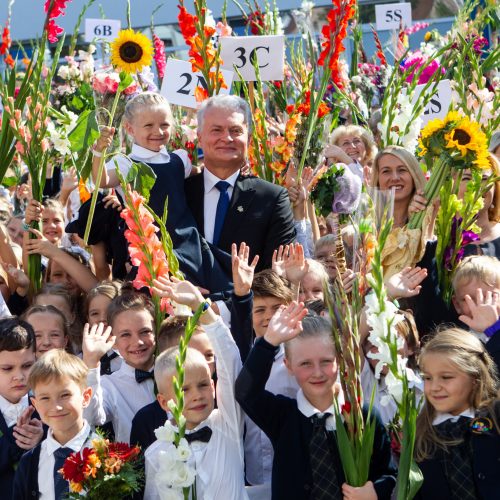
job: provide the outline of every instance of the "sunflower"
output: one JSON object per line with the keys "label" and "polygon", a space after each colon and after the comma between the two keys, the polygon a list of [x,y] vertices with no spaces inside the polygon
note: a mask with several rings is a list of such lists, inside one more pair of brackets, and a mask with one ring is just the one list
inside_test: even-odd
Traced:
{"label": "sunflower", "polygon": [[130,73],[141,71],[143,67],[148,66],[152,63],[153,48],[150,40],[144,35],[131,29],[120,30],[117,38],[111,43],[111,61],[113,65],[123,71]]}
{"label": "sunflower", "polygon": [[464,157],[470,152],[474,153],[477,156],[484,154],[487,150],[487,139],[485,135],[482,131],[479,124],[468,119],[468,117],[463,116],[461,120],[446,134],[445,134],[446,148],[451,149],[455,149],[459,151],[462,157]]}

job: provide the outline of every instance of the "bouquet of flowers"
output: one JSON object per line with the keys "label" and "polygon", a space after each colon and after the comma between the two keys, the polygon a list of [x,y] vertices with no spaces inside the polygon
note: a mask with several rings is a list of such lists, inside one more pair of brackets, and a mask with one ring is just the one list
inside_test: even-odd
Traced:
{"label": "bouquet of flowers", "polygon": [[316,214],[320,216],[327,217],[332,211],[332,205],[335,195],[340,189],[339,178],[343,176],[345,169],[348,168],[345,164],[340,163],[327,167],[325,166],[320,169],[316,175],[316,181],[311,191],[310,198],[314,205]]}
{"label": "bouquet of flowers", "polygon": [[120,500],[124,497],[140,490],[143,474],[139,462],[140,447],[132,447],[125,443],[113,443],[103,437],[99,436],[91,441],[92,446],[84,448],[79,452],[72,453],[65,461],[63,466],[59,471],[65,480],[69,481],[70,493],[68,499],[80,499],[82,495],[90,499],[99,500],[105,498],[109,500]]}
{"label": "bouquet of flowers", "polygon": [[[423,158],[427,168],[431,172],[431,176],[423,191],[429,205],[438,194],[447,179],[461,173],[466,168],[484,170],[490,169],[488,157],[488,141],[479,124],[458,112],[450,111],[443,120],[439,119],[433,120],[427,124],[421,132],[419,140],[419,156]],[[420,212],[411,216],[408,226],[411,230],[421,228],[424,212]]]}

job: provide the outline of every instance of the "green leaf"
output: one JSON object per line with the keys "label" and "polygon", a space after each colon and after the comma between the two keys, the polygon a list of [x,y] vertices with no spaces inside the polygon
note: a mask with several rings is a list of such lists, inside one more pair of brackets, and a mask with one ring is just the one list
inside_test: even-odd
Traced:
{"label": "green leaf", "polygon": [[363,486],[358,483],[358,474],[353,451],[353,447],[350,441],[340,415],[336,412],[335,418],[336,422],[336,427],[335,436],[336,434],[338,448],[342,465],[346,478],[347,483],[353,486]]}
{"label": "green leaf", "polygon": [[5,187],[11,187],[17,184],[18,184],[18,178],[16,177],[4,177],[4,178],[2,181],[2,185]]}
{"label": "green leaf", "polygon": [[99,129],[94,110],[85,110],[79,117],[75,128],[69,133],[68,137],[70,141],[72,151],[76,152],[90,148],[99,137]]}
{"label": "green leaf", "polygon": [[126,177],[125,182],[131,185],[132,189],[136,191],[147,200],[149,199],[150,192],[156,181],[156,175],[152,169],[147,165],[143,163],[137,163],[133,162],[131,167]]}
{"label": "green leaf", "polygon": [[123,91],[133,83],[133,80],[132,75],[124,71],[119,72],[120,81],[117,92],[121,92]]}
{"label": "green leaf", "polygon": [[416,494],[420,488],[423,482],[423,476],[422,472],[415,461],[416,460],[412,460],[410,467],[409,480],[409,484],[408,499],[410,500],[415,497]]}

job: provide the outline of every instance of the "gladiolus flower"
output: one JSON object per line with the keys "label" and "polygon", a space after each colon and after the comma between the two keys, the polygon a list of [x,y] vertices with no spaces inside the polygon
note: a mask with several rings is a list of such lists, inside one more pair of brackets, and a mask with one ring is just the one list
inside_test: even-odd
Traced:
{"label": "gladiolus flower", "polygon": [[159,79],[163,79],[165,71],[166,65],[165,46],[163,41],[155,34],[153,35],[154,47],[154,58],[156,65],[158,73]]}
{"label": "gladiolus flower", "polygon": [[41,148],[42,152],[46,152],[49,148],[49,144],[48,140],[44,138],[41,142]]}
{"label": "gladiolus flower", "polygon": [[24,147],[21,142],[16,142],[15,147],[16,151],[18,152],[22,155],[24,155],[25,151]]}

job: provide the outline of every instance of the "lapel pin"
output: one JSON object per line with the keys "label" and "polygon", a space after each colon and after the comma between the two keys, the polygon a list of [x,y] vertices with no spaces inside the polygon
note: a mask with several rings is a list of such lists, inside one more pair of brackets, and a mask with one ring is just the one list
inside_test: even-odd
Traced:
{"label": "lapel pin", "polygon": [[237,207],[237,211],[241,213],[244,211],[243,206],[241,206],[241,205]]}
{"label": "lapel pin", "polygon": [[480,434],[490,432],[493,428],[493,423],[490,418],[484,417],[478,417],[473,419],[470,424],[472,432],[476,434]]}

